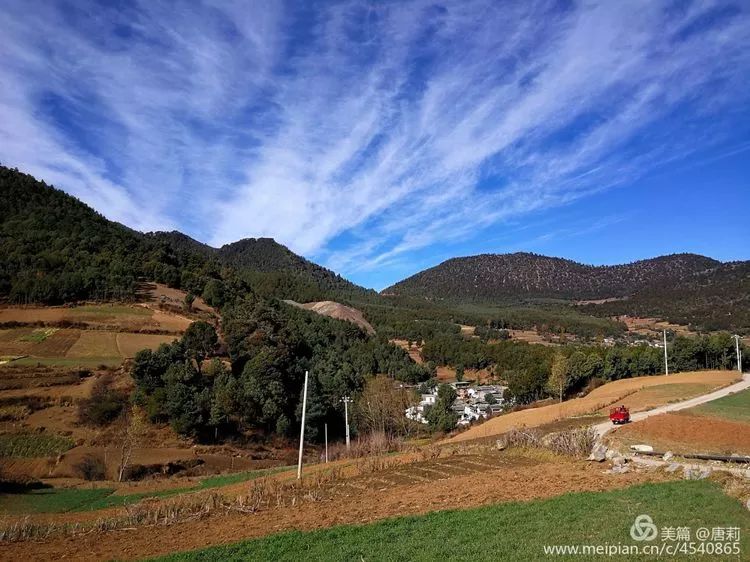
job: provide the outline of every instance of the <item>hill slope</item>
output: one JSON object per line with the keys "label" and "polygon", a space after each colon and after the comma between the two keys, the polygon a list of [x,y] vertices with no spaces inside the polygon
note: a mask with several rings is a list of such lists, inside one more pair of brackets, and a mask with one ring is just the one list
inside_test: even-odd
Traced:
{"label": "hill slope", "polygon": [[358,295],[370,294],[375,295],[375,291],[369,291],[350,282],[334,272],[310,261],[294,253],[285,246],[270,238],[248,238],[223,246],[216,251],[217,258],[224,264],[240,270],[264,273],[273,273],[284,272],[295,275],[316,287],[327,294]]}
{"label": "hill slope", "polygon": [[384,290],[383,293],[460,300],[493,300],[505,298],[532,297],[542,298],[597,299],[629,296],[638,291],[654,284],[671,283],[696,273],[701,273],[721,265],[718,261],[692,254],[679,254],[640,261],[625,265],[607,266],[589,266],[569,260],[526,253],[489,254],[451,259],[406,279]]}
{"label": "hill slope", "polygon": [[145,278],[200,295],[211,280],[234,286],[235,292],[252,291],[264,296],[310,300],[337,299],[376,294],[343,279],[338,275],[299,256],[271,239],[247,239],[215,249],[178,232],[141,233],[109,220],[75,198],[15,169],[0,166],[0,253],[4,258],[0,264],[0,296],[19,303],[59,303],[85,299],[128,298],[134,296],[139,279]]}
{"label": "hill slope", "polygon": [[726,263],[695,254],[677,254],[613,266],[590,266],[564,259],[525,253],[489,254],[451,259],[406,279],[386,289],[382,293],[449,301],[495,303],[550,298],[574,301],[602,299],[616,299],[611,302],[581,305],[580,309],[589,314],[600,316],[624,315],[655,316],[705,329],[741,329],[750,327],[750,261]]}

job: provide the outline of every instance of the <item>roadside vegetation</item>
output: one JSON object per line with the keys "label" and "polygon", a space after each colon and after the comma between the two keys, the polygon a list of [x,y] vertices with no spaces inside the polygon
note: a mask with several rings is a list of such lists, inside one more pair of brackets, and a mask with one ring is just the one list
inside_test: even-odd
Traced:
{"label": "roadside vegetation", "polygon": [[[555,348],[506,340],[490,343],[453,335],[440,335],[425,342],[421,352],[424,360],[439,365],[448,365],[476,369],[490,369],[495,377],[507,381],[510,397],[520,405],[547,397],[565,397],[581,391],[589,385],[639,376],[664,374],[663,349],[642,345],[629,346],[619,345],[610,346],[572,344]],[[710,335],[697,337],[674,336],[669,343],[670,371],[674,372],[704,369],[732,369],[734,365],[734,342],[727,332],[719,332]]]}

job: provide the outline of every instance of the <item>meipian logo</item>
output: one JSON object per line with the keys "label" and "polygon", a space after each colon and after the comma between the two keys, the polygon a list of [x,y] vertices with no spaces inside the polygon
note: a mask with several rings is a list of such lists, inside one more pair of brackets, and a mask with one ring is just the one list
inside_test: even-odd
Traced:
{"label": "meipian logo", "polygon": [[651,517],[645,514],[642,514],[637,516],[633,524],[630,529],[630,534],[633,540],[641,542],[642,541],[652,541],[657,538],[658,530]]}

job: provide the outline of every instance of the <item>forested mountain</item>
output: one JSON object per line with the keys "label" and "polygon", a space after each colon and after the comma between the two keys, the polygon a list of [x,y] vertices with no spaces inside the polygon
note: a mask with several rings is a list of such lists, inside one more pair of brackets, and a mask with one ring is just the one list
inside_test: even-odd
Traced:
{"label": "forested mountain", "polygon": [[14,169],[0,166],[0,252],[4,259],[0,263],[0,297],[7,297],[11,302],[54,304],[89,298],[101,299],[133,297],[140,278],[157,281],[200,295],[209,287],[216,306],[226,293],[251,291],[261,296],[287,298],[302,301],[375,296],[374,292],[354,285],[336,274],[297,255],[271,239],[247,239],[215,249],[178,232],[141,233],[109,220],[73,197]]}
{"label": "forested mountain", "polygon": [[629,296],[649,286],[678,282],[684,278],[716,268],[721,262],[693,254],[678,254],[614,266],[591,266],[560,258],[549,257],[528,253],[486,254],[451,259],[406,279],[384,290],[383,293],[461,300],[492,300],[520,297],[582,299],[598,299]]}
{"label": "forested mountain", "polygon": [[[375,291],[368,291],[348,281],[332,271],[314,263],[294,253],[285,246],[270,238],[248,238],[223,246],[217,250],[216,254],[223,264],[233,267],[241,271],[250,271],[268,274],[281,272],[293,275],[313,285],[326,293],[351,296],[362,296],[368,293],[375,295]],[[302,300],[315,300],[311,298]]]}
{"label": "forested mountain", "polygon": [[578,307],[582,313],[608,317],[627,314],[635,316],[664,318],[676,323],[693,326],[705,330],[738,330],[746,333],[750,327],[750,261],[723,264],[714,269],[686,277],[675,283],[655,284],[637,293],[631,299],[586,305]]}
{"label": "forested mountain", "polygon": [[550,298],[574,301],[616,299],[605,303],[579,303],[579,309],[587,314],[606,316],[628,314],[638,316],[658,316],[677,322],[707,329],[745,328],[750,326],[750,262],[724,263],[696,254],[677,254],[613,266],[590,266],[563,259],[524,253],[509,254],[486,254],[449,260],[406,279],[384,290],[383,294],[393,294],[456,302],[507,302]]}
{"label": "forested mountain", "polygon": [[[747,329],[750,325],[750,262],[725,263],[693,254],[672,255],[615,266],[588,266],[568,260],[523,253],[455,258],[413,276],[383,291],[393,296],[383,300],[373,291],[367,290],[291,252],[288,248],[268,238],[242,240],[216,249],[178,232],[141,233],[109,220],[71,196],[12,168],[0,167],[0,298],[11,302],[56,304],[85,299],[126,299],[134,297],[140,280],[153,280],[202,296],[214,307],[245,293],[304,302],[331,300],[355,305],[380,332],[418,337],[435,330],[434,322],[487,324],[488,317],[445,303],[526,303],[521,319],[506,318],[509,312],[489,318],[501,325],[523,328],[534,315],[528,313],[535,299],[591,300],[613,298],[623,299],[599,304],[578,304],[579,313],[566,306],[566,323],[551,318],[536,322],[570,330],[570,321],[579,326],[582,314],[605,317],[624,314],[660,317],[699,328],[718,329]],[[608,326],[603,333],[610,333],[617,326]],[[559,311],[546,314],[560,317]]]}

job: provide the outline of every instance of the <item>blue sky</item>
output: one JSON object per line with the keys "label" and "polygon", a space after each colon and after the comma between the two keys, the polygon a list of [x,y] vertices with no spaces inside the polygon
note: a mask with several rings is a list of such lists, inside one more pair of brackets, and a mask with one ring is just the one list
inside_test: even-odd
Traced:
{"label": "blue sky", "polygon": [[82,199],[108,217],[141,230],[180,230],[215,247],[245,237],[268,236],[361,284],[379,289],[452,256],[491,252],[531,251],[594,263],[616,263],[688,250],[725,260],[750,259],[750,8],[746,2],[498,2],[494,1],[334,2],[71,2],[2,0],[3,30],[0,43],[0,162],[33,174]]}

